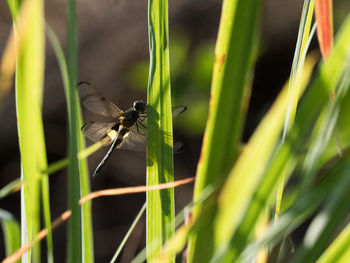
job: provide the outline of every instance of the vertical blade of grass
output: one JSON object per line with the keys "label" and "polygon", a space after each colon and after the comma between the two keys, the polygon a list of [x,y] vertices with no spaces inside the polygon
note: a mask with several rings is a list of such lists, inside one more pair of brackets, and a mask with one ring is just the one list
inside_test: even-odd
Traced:
{"label": "vertical blade of grass", "polygon": [[13,216],[8,212],[2,209],[0,209],[0,222],[2,229],[4,237],[4,243],[6,251],[6,255],[7,257],[14,253],[21,246],[20,233],[20,228],[19,224]]}
{"label": "vertical blade of grass", "polygon": [[[26,220],[22,224],[22,243],[33,239],[34,235],[39,232],[40,226],[40,179],[43,171],[47,169],[46,153],[44,139],[42,117],[41,113],[44,70],[44,56],[45,52],[44,41],[44,18],[43,1],[39,0],[29,0],[23,3],[22,8],[27,7],[28,11],[27,29],[26,36],[22,43],[22,47],[17,57],[16,82],[16,98],[18,131],[22,166],[22,178],[26,183],[22,189],[22,213],[22,218]],[[31,258],[36,262],[40,262],[40,245],[38,244],[33,247],[32,251],[25,256],[25,260],[30,262]],[[48,193],[44,193],[44,198],[48,198]],[[17,21],[21,24],[21,18]],[[46,211],[46,215],[49,215],[49,211]],[[45,181],[43,186],[48,183]],[[47,184],[45,189],[48,190]]]}
{"label": "vertical blade of grass", "polygon": [[[83,203],[81,207],[82,211],[82,221],[83,225],[82,232],[83,259],[83,262],[88,263],[93,263],[94,261],[93,233],[92,214],[92,205],[91,201]],[[85,159],[79,159],[80,170],[81,182],[81,195],[85,196],[90,193],[90,181],[87,160]],[[85,140],[79,129],[78,132],[79,143],[78,147],[79,151],[83,150],[85,147]],[[77,102],[78,120],[78,127],[82,127],[82,116],[79,102]]]}
{"label": "vertical blade of grass", "polygon": [[86,195],[90,192],[89,180],[87,164],[86,160],[79,160],[78,155],[79,151],[85,148],[85,143],[80,130],[82,123],[82,119],[77,88],[76,88],[78,72],[77,32],[76,17],[76,4],[75,0],[68,0],[68,66],[69,84],[66,93],[68,108],[69,132],[69,171],[68,202],[69,207],[72,211],[72,215],[68,225],[67,261],[72,263],[77,262],[93,262],[93,247],[92,232],[91,205],[89,201],[80,208],[78,202],[81,197],[81,194]]}
{"label": "vertical blade of grass", "polygon": [[[198,166],[194,197],[194,201],[199,196],[204,187],[225,178],[234,161],[237,154],[237,148],[241,135],[243,122],[245,114],[243,110],[245,102],[243,98],[248,77],[251,70],[253,58],[253,51],[257,41],[257,29],[261,11],[261,0],[250,1],[240,0],[225,0],[223,3],[221,19],[215,52],[215,58],[212,83],[209,116],[205,132],[200,160]],[[188,261],[205,262],[209,259],[213,248],[213,236],[212,229],[213,225],[209,224],[202,229],[199,229],[198,233],[190,235]],[[202,205],[197,205],[193,211],[193,215],[196,219],[202,209]],[[207,221],[212,223],[215,212],[215,208],[209,208],[214,213],[207,213]]]}
{"label": "vertical blade of grass", "polygon": [[66,94],[68,110],[69,144],[69,162],[68,185],[68,206],[71,211],[72,209],[72,215],[68,223],[67,262],[73,263],[76,262],[82,262],[83,257],[82,238],[82,220],[81,209],[79,206],[78,202],[81,197],[81,193],[79,161],[77,155],[79,151],[78,131],[80,129],[78,121],[78,113],[77,109],[78,99],[77,88],[76,90],[78,64],[77,59],[77,40],[76,17],[76,4],[75,0],[68,0],[68,50],[68,68],[69,84],[66,90]]}
{"label": "vertical blade of grass", "polygon": [[82,232],[81,211],[78,202],[81,197],[80,194],[80,179],[79,162],[77,157],[78,151],[78,143],[77,130],[79,130],[76,108],[77,110],[77,92],[75,88],[77,81],[77,55],[76,22],[76,8],[74,0],[68,0],[68,68],[69,82],[68,89],[65,90],[66,94],[68,110],[69,144],[69,161],[68,184],[68,208],[72,211],[72,215],[68,223],[67,261],[68,263],[82,262]]}
{"label": "vertical blade of grass", "polygon": [[[148,11],[149,40],[150,60],[150,66],[148,87],[147,92],[148,102],[148,106],[147,110],[148,114],[147,151],[147,185],[151,185],[173,181],[173,151],[171,105],[170,80],[169,57],[168,26],[168,5],[167,0],[149,0]],[[174,189],[147,191],[147,213],[146,217],[147,225],[147,260],[151,262],[158,254],[162,245],[174,232]]]}
{"label": "vertical blade of grass", "polygon": [[[89,201],[83,204],[81,208],[82,210],[82,256],[85,262],[93,262],[93,240],[92,225],[91,206],[91,202]],[[70,90],[70,84],[67,65],[63,51],[61,46],[53,30],[47,24],[47,31],[48,37],[51,43],[57,58],[61,72],[63,82],[67,98],[68,104],[73,102],[69,102],[71,95],[74,91]],[[87,163],[85,158],[80,158],[76,155],[79,160],[81,191],[82,197],[90,193],[90,186],[88,170]],[[83,137],[79,131],[81,130],[79,129],[75,131],[77,131],[78,144],[79,142],[78,148],[79,152],[85,148],[85,142]],[[77,123],[77,127],[81,127],[82,123],[80,108],[80,104],[76,101],[76,105]],[[69,111],[69,115],[74,113]],[[75,85],[72,87],[75,88]]]}

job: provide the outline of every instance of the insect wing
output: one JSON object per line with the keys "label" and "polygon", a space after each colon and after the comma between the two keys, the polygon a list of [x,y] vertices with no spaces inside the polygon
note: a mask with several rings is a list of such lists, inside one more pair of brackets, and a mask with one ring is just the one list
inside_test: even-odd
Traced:
{"label": "insect wing", "polygon": [[104,123],[100,122],[90,121],[82,126],[82,131],[85,136],[90,140],[94,142],[97,142],[101,140],[106,136],[108,131],[114,126],[117,124],[115,123]]}
{"label": "insect wing", "polygon": [[[177,106],[172,108],[172,116],[173,118],[179,115],[185,111],[186,111],[187,107],[185,106]],[[141,116],[139,119],[142,125],[146,127],[147,123],[147,117],[145,117]]]}
{"label": "insect wing", "polygon": [[[118,148],[128,150],[145,151],[146,149],[146,133],[147,117],[145,116],[141,116],[138,121],[138,125],[133,127],[133,129],[129,132],[128,136],[126,136],[121,144]],[[172,117],[175,117],[184,112],[187,108],[186,106],[178,106],[172,108]],[[174,143],[174,152],[177,153],[182,151],[183,149],[183,145],[181,142],[177,141],[175,142]],[[165,134],[164,132],[164,136],[169,136]]]}
{"label": "insect wing", "polygon": [[115,118],[119,118],[124,112],[117,106],[104,97],[102,94],[97,91],[97,89],[88,83],[84,82],[78,84],[78,88],[81,100],[83,105],[89,110],[94,113],[105,116]]}
{"label": "insect wing", "polygon": [[146,150],[146,135],[145,130],[139,128],[138,132],[136,127],[136,125],[124,138],[120,145],[116,148],[127,150],[131,150],[145,152]]}
{"label": "insect wing", "polygon": [[172,116],[173,118],[179,115],[185,111],[186,111],[187,107],[185,106],[175,106],[177,107],[173,107],[172,110]]}

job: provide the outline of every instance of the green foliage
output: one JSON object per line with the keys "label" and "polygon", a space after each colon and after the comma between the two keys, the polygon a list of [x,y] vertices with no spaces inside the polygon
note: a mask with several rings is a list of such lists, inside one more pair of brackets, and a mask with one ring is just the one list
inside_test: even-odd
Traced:
{"label": "green foliage", "polygon": [[[150,0],[148,8],[149,41],[150,53],[150,59],[149,76],[147,92],[147,100],[148,104],[147,111],[147,175],[147,185],[154,185],[173,181],[173,150],[171,100],[170,87],[169,53],[168,30],[168,6],[167,1],[157,0]],[[147,259],[151,263],[160,251],[162,245],[173,233],[175,228],[174,221],[174,189],[147,191],[146,231]]]}
{"label": "green foliage", "polygon": [[[47,176],[41,172],[45,171],[47,166],[45,145],[41,110],[42,104],[43,83],[44,71],[44,54],[45,50],[44,35],[44,18],[43,1],[32,1],[31,3],[25,2],[22,6],[20,16],[18,11],[19,5],[17,1],[10,6],[13,15],[17,42],[21,37],[19,33],[32,36],[21,39],[21,49],[17,57],[16,80],[16,97],[18,132],[21,157],[22,172],[21,179],[26,182],[22,190],[21,209],[22,217],[26,219],[21,225],[22,236],[28,241],[32,240],[39,231],[41,218],[40,213],[41,209],[40,198],[40,193],[42,194],[44,211],[45,226],[50,227],[49,190]],[[33,248],[26,256],[30,262],[32,258],[34,262],[40,262],[40,245],[36,244]],[[48,241],[48,261],[52,261],[53,254],[51,232],[49,232]],[[18,29],[26,27],[25,32]],[[27,21],[23,21],[27,15]]]}
{"label": "green foliage", "polygon": [[17,250],[21,246],[20,235],[20,228],[19,224],[12,214],[2,209],[0,209],[0,222],[4,236],[4,242],[6,250],[6,256],[9,256]]}
{"label": "green foliage", "polygon": [[[261,1],[224,1],[222,10],[221,21],[215,52],[215,57],[210,104],[210,111],[203,142],[201,157],[198,166],[194,197],[195,201],[207,185],[213,184],[225,178],[228,170],[237,156],[239,143],[242,131],[242,124],[245,117],[244,107],[246,103],[244,95],[247,87],[246,82],[249,78],[251,70],[258,24],[260,15]],[[193,216],[195,220],[199,217],[207,223],[200,224],[198,231],[190,236],[188,256],[190,262],[208,262],[214,253],[215,247],[215,232],[214,225],[209,223],[214,221],[217,208],[216,202],[208,201],[203,208],[203,204],[195,206],[193,210]],[[203,209],[207,212],[205,217],[200,216]]]}
{"label": "green foliage", "polygon": [[[149,262],[175,262],[175,254],[180,253],[188,240],[187,262],[244,262],[257,260],[259,254],[269,255],[271,261],[280,262],[348,262],[350,258],[348,251],[350,233],[348,223],[350,178],[350,123],[348,119],[350,111],[350,16],[344,21],[337,21],[341,26],[332,52],[326,61],[321,61],[312,75],[316,60],[314,55],[306,56],[313,30],[311,26],[314,0],[305,0],[289,83],[284,88],[247,143],[241,147],[241,138],[259,40],[257,35],[263,1],[224,0],[221,21],[215,51],[210,43],[205,43],[192,50],[189,35],[179,33],[168,41],[168,2],[159,0],[149,0],[149,19],[150,63],[142,61],[131,67],[129,80],[134,89],[143,89],[148,77],[147,185],[152,185],[173,181],[173,164],[172,127],[171,106],[191,104],[191,111],[178,121],[185,131],[199,135],[205,127],[205,133],[194,193],[192,219],[173,233],[183,213],[174,218],[174,189],[147,192],[147,251],[134,259],[138,263],[144,255]],[[91,206],[89,202],[80,207],[77,201],[91,190],[85,157],[102,145],[98,143],[86,149],[80,130],[82,122],[76,87],[78,62],[75,0],[68,0],[68,45],[67,60],[54,32],[48,27],[47,32],[59,63],[66,95],[68,112],[69,157],[47,166],[41,111],[44,69],[44,23],[43,2],[39,0],[23,1],[23,6],[19,14],[20,1],[7,1],[15,23],[16,39],[21,44],[17,58],[16,81],[16,101],[22,168],[21,181],[17,180],[0,190],[0,199],[22,185],[22,243],[30,242],[39,231],[42,211],[45,225],[48,229],[47,248],[48,262],[53,262],[48,174],[69,165],[68,207],[73,211],[68,224],[67,262],[94,262],[93,248]],[[0,210],[0,217],[5,239],[6,253],[11,255],[20,245],[20,228],[14,218],[5,211]],[[295,254],[289,255],[283,241],[307,220],[311,222]],[[37,242],[25,257],[29,261],[40,262],[40,247]],[[282,197],[285,183],[293,177],[293,184]],[[131,231],[125,237],[112,260],[116,259]],[[171,98],[170,83],[175,87]],[[146,206],[143,206],[137,218],[139,219]],[[211,85],[211,97],[208,103],[210,81]]]}

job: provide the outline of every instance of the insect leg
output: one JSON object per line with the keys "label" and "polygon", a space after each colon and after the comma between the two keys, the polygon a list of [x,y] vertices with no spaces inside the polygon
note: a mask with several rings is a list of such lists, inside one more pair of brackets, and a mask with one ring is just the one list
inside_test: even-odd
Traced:
{"label": "insect leg", "polygon": [[138,122],[140,121],[137,121],[136,124],[137,131],[139,134]]}
{"label": "insect leg", "polygon": [[139,120],[138,119],[138,123],[146,129],[147,127]]}

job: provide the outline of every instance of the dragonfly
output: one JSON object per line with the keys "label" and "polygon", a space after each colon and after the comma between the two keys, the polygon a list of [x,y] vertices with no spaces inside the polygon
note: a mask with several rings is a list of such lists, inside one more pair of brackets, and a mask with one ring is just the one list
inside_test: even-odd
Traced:
{"label": "dragonfly", "polygon": [[[134,102],[132,107],[124,111],[122,110],[112,102],[104,97],[94,86],[86,82],[79,82],[78,87],[81,101],[85,108],[94,113],[111,119],[111,122],[106,122],[90,121],[84,124],[81,129],[84,135],[90,140],[94,142],[98,142],[102,140],[106,141],[105,145],[111,145],[107,153],[94,171],[93,177],[99,174],[107,161],[111,156],[115,149],[120,149],[142,151],[146,151],[146,133],[147,129],[146,125],[147,121],[146,103],[141,100]],[[184,112],[188,108],[185,106],[172,107],[172,116],[174,117]],[[174,152],[179,152],[182,147],[182,143],[176,142],[174,145]]]}

